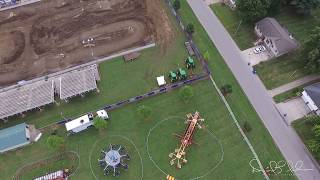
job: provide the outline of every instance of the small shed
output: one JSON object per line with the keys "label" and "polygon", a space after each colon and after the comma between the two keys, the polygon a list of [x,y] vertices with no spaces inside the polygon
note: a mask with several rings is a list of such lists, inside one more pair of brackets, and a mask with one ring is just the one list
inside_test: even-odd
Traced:
{"label": "small shed", "polygon": [[88,114],[86,115],[85,115],[73,120],[66,123],[65,124],[66,130],[69,132],[73,133],[77,133],[82,131],[93,125],[93,116],[92,114]]}
{"label": "small shed", "polygon": [[123,56],[125,62],[129,62],[134,60],[138,58],[141,54],[142,53],[137,52],[134,52],[127,54]]}
{"label": "small shed", "polygon": [[164,76],[161,76],[157,77],[157,80],[158,86],[162,86],[166,85],[165,77]]}
{"label": "small shed", "polygon": [[40,138],[42,134],[32,126],[27,125],[26,123],[22,123],[15,126],[0,130],[0,153],[2,153],[24,146],[36,141]]}
{"label": "small shed", "polygon": [[188,42],[185,42],[185,46],[187,50],[189,55],[191,56],[195,55],[195,53],[190,43],[191,42],[186,41]]}

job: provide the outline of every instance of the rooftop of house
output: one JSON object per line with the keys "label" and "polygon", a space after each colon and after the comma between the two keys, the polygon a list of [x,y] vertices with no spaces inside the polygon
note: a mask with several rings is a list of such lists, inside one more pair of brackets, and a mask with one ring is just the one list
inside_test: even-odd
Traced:
{"label": "rooftop of house", "polygon": [[315,83],[317,84],[313,84],[306,87],[304,89],[313,101],[317,106],[318,107],[320,107],[320,83]]}
{"label": "rooftop of house", "polygon": [[267,17],[257,22],[256,25],[263,35],[264,36],[272,40],[275,44],[275,45],[279,52],[279,54],[284,54],[296,49],[300,46],[297,40],[293,38],[291,34],[287,29],[280,25],[278,21],[277,20],[273,18]]}

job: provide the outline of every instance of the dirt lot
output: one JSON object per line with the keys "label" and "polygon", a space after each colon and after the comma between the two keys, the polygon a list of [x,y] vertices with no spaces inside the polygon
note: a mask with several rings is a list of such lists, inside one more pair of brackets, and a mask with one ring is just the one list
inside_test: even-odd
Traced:
{"label": "dirt lot", "polygon": [[31,79],[37,77],[96,59],[126,49],[147,44],[148,43],[154,41],[164,49],[169,45],[174,36],[169,19],[164,9],[163,1],[159,0],[49,0],[45,0],[41,2],[6,11],[0,12],[0,86],[5,86],[21,80]]}

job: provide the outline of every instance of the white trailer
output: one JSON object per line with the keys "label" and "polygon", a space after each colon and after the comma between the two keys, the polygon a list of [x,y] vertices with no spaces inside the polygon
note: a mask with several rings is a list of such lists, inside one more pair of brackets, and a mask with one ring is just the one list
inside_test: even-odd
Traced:
{"label": "white trailer", "polygon": [[66,130],[71,133],[77,133],[82,131],[93,125],[93,114],[88,114],[86,115],[85,115],[73,120],[66,123],[65,124]]}

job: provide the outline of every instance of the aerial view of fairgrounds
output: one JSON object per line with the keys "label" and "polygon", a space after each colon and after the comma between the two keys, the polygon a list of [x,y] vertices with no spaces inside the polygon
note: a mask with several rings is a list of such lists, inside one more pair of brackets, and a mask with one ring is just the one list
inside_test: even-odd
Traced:
{"label": "aerial view of fairgrounds", "polygon": [[285,162],[282,155],[229,69],[187,3],[181,0],[181,6],[177,12],[173,8],[172,1],[156,0],[44,0],[40,1],[13,1],[0,11],[0,120],[0,179],[42,180],[57,179],[93,180],[98,179],[145,180],[228,179],[297,179],[288,165],[281,166],[281,171],[275,170],[270,161]]}

